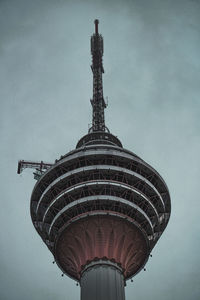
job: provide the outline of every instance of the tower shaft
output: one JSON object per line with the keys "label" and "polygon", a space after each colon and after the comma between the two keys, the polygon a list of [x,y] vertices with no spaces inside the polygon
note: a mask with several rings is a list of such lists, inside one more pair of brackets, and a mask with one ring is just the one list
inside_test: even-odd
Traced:
{"label": "tower shaft", "polygon": [[105,131],[104,108],[105,110],[106,105],[104,100],[103,93],[102,73],[104,73],[103,64],[102,65],[103,47],[103,38],[98,32],[98,20],[95,20],[95,33],[92,35],[91,40],[91,48],[92,60],[92,64],[91,68],[93,73],[93,98],[91,101],[92,106],[93,110],[92,129],[93,133],[95,131]]}
{"label": "tower shaft", "polygon": [[95,262],[90,263],[87,267],[83,272],[80,282],[81,288],[81,300],[95,299],[96,300],[125,300],[124,282],[124,278],[122,272],[122,271],[118,265],[110,261],[99,260]]}

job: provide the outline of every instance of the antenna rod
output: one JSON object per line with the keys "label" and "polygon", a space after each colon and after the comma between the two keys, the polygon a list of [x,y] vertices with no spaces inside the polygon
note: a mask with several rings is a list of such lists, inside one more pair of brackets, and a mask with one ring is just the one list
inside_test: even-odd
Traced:
{"label": "antenna rod", "polygon": [[97,19],[94,21],[95,25],[95,34],[98,34],[98,28],[99,20]]}
{"label": "antenna rod", "polygon": [[95,33],[92,35],[91,40],[91,48],[92,60],[92,64],[91,68],[93,73],[93,98],[91,101],[92,106],[93,110],[93,113],[92,128],[89,130],[93,132],[96,131],[105,131],[104,108],[105,110],[106,106],[105,101],[103,96],[103,92],[102,73],[104,73],[103,64],[102,65],[103,49],[103,39],[102,35],[98,33],[98,28],[99,20],[96,19],[94,22],[95,26]]}

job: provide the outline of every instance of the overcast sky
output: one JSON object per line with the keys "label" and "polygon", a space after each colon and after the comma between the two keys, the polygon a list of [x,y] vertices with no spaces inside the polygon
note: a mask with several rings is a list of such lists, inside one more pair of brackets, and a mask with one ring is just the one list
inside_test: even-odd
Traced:
{"label": "overcast sky", "polygon": [[1,179],[0,183],[1,197],[0,223],[1,227],[0,279],[1,277],[0,300],[79,300],[80,288],[75,286],[75,282],[67,277],[61,277],[61,272],[53,262],[53,257],[33,227],[29,210],[31,193],[35,183],[31,170],[25,170],[21,176],[16,174],[17,160],[22,159],[51,162],[74,148],[79,138],[87,133],[88,125],[91,121],[92,73],[91,74],[90,37],[94,30],[93,20],[98,17],[100,21],[99,30],[104,36],[104,97],[108,96],[109,105],[106,111],[106,123],[112,133],[120,138],[125,148],[131,150],[150,164],[163,176],[169,188],[172,201],[172,213],[168,227],[154,249],[153,254],[146,266],[147,271],[136,276],[133,283],[128,282],[126,289],[126,300],[183,300],[200,300],[200,195],[199,191],[200,171],[200,141],[199,137],[200,125],[200,0],[114,0],[83,1],[53,0],[0,0],[0,101]]}

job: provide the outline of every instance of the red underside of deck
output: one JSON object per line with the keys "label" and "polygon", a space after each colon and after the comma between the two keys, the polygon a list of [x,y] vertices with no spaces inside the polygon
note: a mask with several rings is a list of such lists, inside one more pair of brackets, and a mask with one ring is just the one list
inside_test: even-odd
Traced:
{"label": "red underside of deck", "polygon": [[86,219],[82,219],[68,226],[60,235],[56,244],[55,255],[56,253],[56,259],[58,263],[66,273],[75,278],[80,279],[80,273],[84,266],[95,259],[107,259],[112,260],[119,264],[123,268],[125,279],[135,274],[143,264],[147,255],[147,245],[144,236],[138,228],[132,224],[116,217],[108,216],[91,216]]}

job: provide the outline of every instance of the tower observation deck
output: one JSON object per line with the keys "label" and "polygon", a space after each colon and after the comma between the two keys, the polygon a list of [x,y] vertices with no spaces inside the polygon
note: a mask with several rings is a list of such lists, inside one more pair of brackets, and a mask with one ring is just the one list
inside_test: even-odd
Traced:
{"label": "tower observation deck", "polygon": [[170,197],[168,189],[162,177],[148,164],[129,150],[124,149],[119,139],[111,133],[105,125],[104,112],[106,105],[103,95],[102,75],[104,71],[102,60],[103,54],[103,39],[98,30],[98,20],[95,20],[95,32],[91,38],[92,69],[93,79],[93,96],[91,103],[93,112],[92,119],[92,126],[87,134],[78,141],[76,149],[66,154],[52,164],[38,163],[28,162],[20,161],[18,171],[30,166],[37,169],[37,182],[33,190],[31,198],[31,215],[33,224],[44,242],[52,253],[57,264],[63,273],[80,283],[81,291],[81,300],[125,300],[124,288],[126,280],[130,279],[143,269],[153,248],[163,232],[168,222],[170,215]]}

